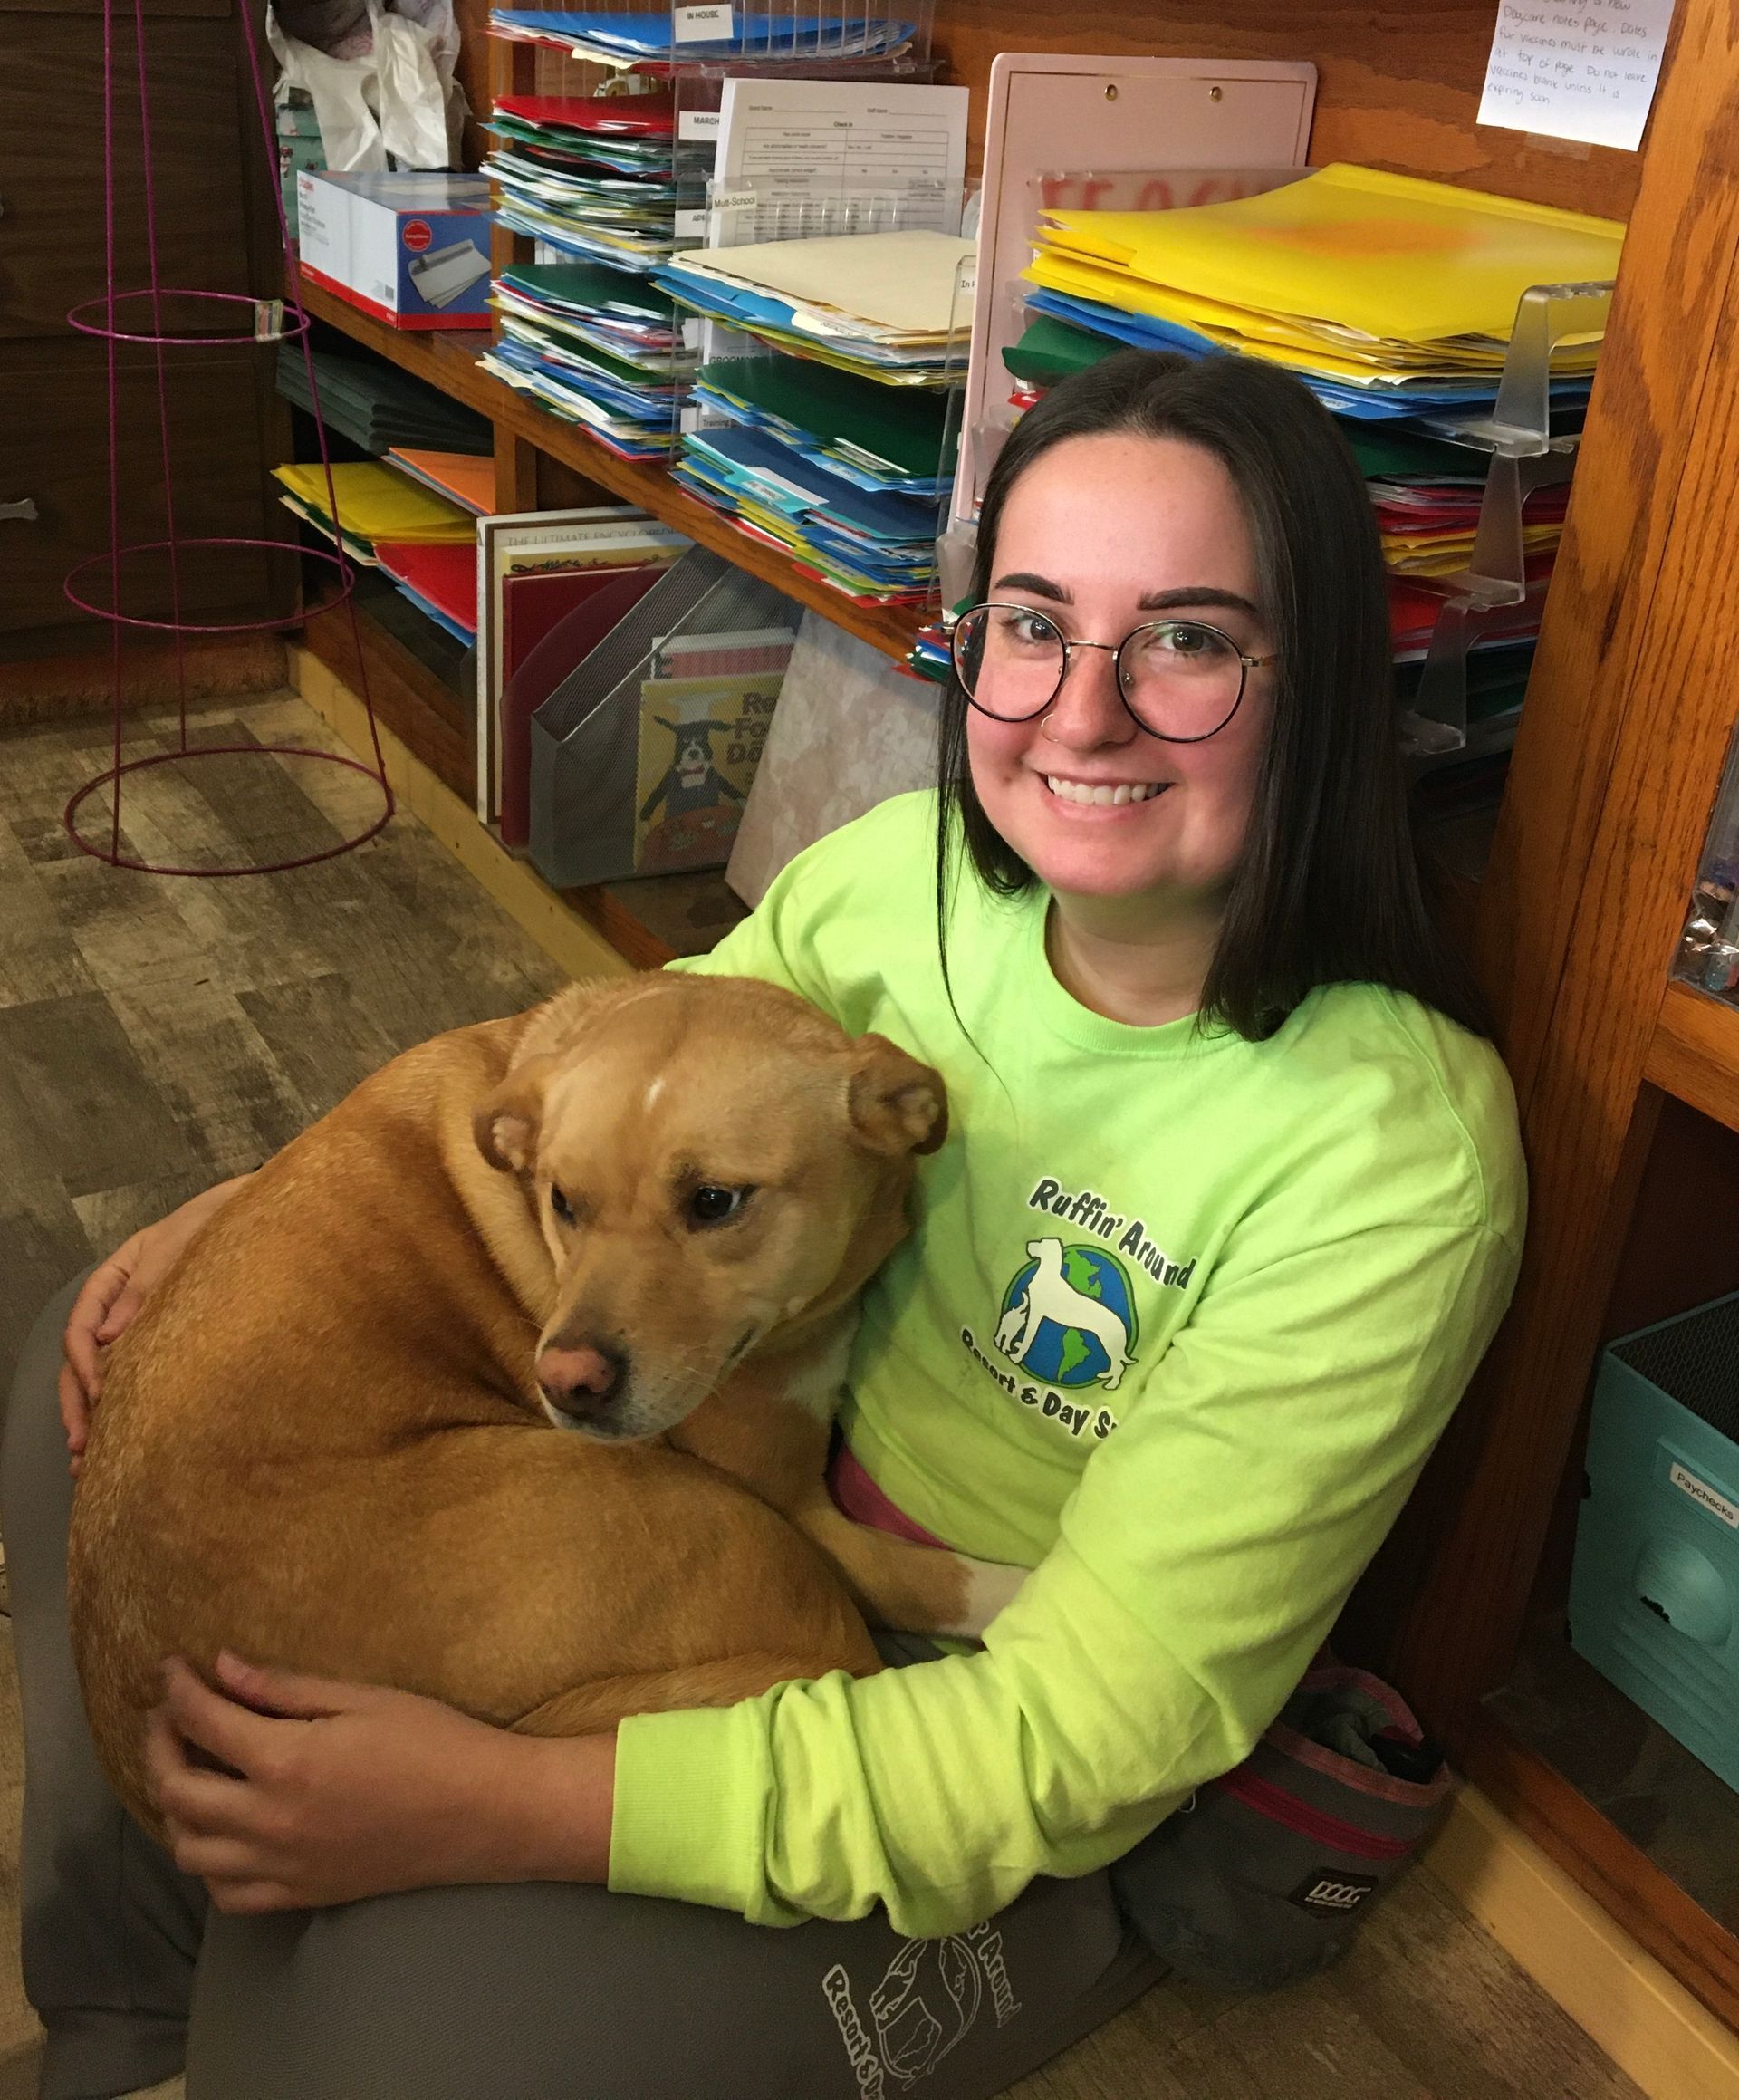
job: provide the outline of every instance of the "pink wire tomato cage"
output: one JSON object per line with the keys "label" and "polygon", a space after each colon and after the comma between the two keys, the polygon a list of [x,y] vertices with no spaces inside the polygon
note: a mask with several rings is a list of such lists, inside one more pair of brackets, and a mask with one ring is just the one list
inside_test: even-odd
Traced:
{"label": "pink wire tomato cage", "polygon": [[[341,539],[331,554],[265,538],[189,536],[178,529],[164,353],[249,343],[300,342],[334,529],[339,513],[312,351],[310,316],[289,292],[297,283],[295,255],[278,181],[271,181],[287,296],[266,298],[162,284],[159,270],[144,0],[130,0],[148,283],[139,289],[120,288],[117,253],[117,148],[120,0],[103,0],[103,136],[105,211],[105,292],[69,311],[69,325],[107,343],[109,548],[76,564],[64,580],[63,592],[73,606],[110,625],[112,728],[111,764],[68,800],[62,823],[79,850],[115,868],[162,875],[226,877],[279,872],[323,862],[352,850],[378,834],[394,814],[354,602],[355,573]],[[188,637],[268,631],[302,623],[303,609],[243,620],[199,620],[183,612],[184,583],[227,562],[258,564],[299,554],[331,570],[335,586],[325,605],[347,609],[373,763],[300,745],[195,744],[189,737],[186,647]],[[302,759],[359,772],[380,790],[380,813],[354,836],[294,858],[231,866],[185,866],[138,857],[121,851],[122,782],[130,774],[221,756]],[[123,544],[120,531],[120,435],[118,345],[149,345],[153,352],[165,516],[164,538]],[[178,721],[178,747],[123,760],[123,642],[129,629],[169,634],[174,642]],[[251,6],[244,1],[237,11],[267,169],[276,170],[276,139]],[[125,579],[154,570],[167,580],[168,618],[126,611]],[[106,843],[82,833],[78,820],[85,804],[107,787]]]}

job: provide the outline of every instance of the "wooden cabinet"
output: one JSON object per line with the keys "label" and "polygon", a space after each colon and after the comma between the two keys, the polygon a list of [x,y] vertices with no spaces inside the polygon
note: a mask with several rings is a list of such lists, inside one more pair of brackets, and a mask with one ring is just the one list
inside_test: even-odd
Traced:
{"label": "wooden cabinet", "polygon": [[[108,345],[68,326],[68,308],[104,294],[106,245],[102,9],[99,0],[58,0],[47,6],[0,0],[0,504],[31,499],[37,518],[0,517],[0,658],[107,646],[105,627],[67,604],[61,582],[73,563],[109,547]],[[228,0],[149,0],[144,10],[151,120],[151,172],[159,284],[237,293],[274,283],[276,235],[237,20]],[[164,376],[178,536],[264,536],[273,532],[263,478],[274,414],[265,353],[250,350],[166,351]],[[122,542],[158,541],[168,534],[167,490],[155,357],[149,348],[126,344],[117,352]],[[114,247],[123,289],[149,284],[145,197],[133,54],[133,9],[115,9]],[[185,565],[180,601],[187,616],[218,621],[286,604],[283,567],[248,558],[193,559]],[[168,613],[167,577],[138,563],[121,601],[149,617]],[[128,326],[149,327],[143,303],[130,311]],[[107,602],[107,580],[97,576],[93,597]]]}
{"label": "wooden cabinet", "polygon": [[[1716,0],[1683,0],[1657,101],[1565,536],[1478,920],[1478,960],[1500,1011],[1530,1158],[1533,1216],[1513,1311],[1386,1563],[1421,1571],[1401,1591],[1392,1652],[1396,1671],[1446,1729],[1463,1763],[1724,2020],[1739,2027],[1739,1943],[1498,1720],[1484,1697],[1505,1681],[1531,1620],[1562,1605],[1561,1556],[1548,1552],[1555,1512],[1574,1496],[1577,1440],[1597,1348],[1614,1332],[1739,1286],[1731,1221],[1739,1184],[1721,1129],[1696,1145],[1672,1097],[1730,1129],[1739,1128],[1739,1015],[1667,978],[1739,698],[1739,574],[1732,558],[1739,520],[1739,345],[1731,324],[1739,248],[1739,25]],[[1661,1172],[1666,1144],[1684,1156]]]}

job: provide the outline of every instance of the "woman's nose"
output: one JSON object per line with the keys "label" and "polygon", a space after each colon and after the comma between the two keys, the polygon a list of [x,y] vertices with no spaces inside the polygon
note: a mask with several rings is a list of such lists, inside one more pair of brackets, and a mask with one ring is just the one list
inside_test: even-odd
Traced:
{"label": "woman's nose", "polygon": [[1078,644],[1071,649],[1062,684],[1043,720],[1043,732],[1052,742],[1083,750],[1128,742],[1140,731],[1125,706],[1118,688],[1115,651]]}

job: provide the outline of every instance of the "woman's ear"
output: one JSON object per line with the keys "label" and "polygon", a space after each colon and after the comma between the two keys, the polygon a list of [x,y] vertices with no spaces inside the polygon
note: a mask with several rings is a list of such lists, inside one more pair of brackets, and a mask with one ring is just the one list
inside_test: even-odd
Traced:
{"label": "woman's ear", "polygon": [[552,1055],[534,1056],[514,1070],[478,1104],[474,1115],[474,1135],[484,1160],[499,1170],[524,1174],[530,1170],[534,1160],[546,1086],[557,1059]]}
{"label": "woman's ear", "polygon": [[941,1075],[878,1034],[863,1036],[854,1046],[858,1061],[849,1085],[849,1112],[854,1133],[869,1149],[891,1153],[933,1154],[943,1144],[948,1129],[946,1089]]}

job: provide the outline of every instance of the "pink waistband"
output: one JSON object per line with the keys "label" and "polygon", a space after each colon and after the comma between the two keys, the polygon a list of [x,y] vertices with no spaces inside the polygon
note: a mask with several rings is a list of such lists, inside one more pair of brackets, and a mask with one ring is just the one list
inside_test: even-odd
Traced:
{"label": "pink waistband", "polygon": [[946,1544],[905,1514],[889,1498],[841,1440],[837,1445],[826,1477],[832,1500],[841,1512],[856,1522],[924,1546],[941,1547]]}

